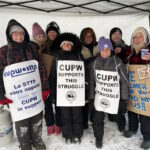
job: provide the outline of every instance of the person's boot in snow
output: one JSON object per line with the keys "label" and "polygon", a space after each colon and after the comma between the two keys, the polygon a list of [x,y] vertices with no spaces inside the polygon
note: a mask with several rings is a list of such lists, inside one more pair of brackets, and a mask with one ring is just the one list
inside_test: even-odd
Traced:
{"label": "person's boot in snow", "polygon": [[48,126],[47,129],[48,136],[49,135],[56,133],[55,132],[55,128],[53,124],[52,126]]}
{"label": "person's boot in snow", "polygon": [[57,126],[55,126],[55,131],[56,135],[60,134],[61,132],[61,127]]}
{"label": "person's boot in snow", "polygon": [[150,147],[150,141],[143,141],[141,145],[141,149],[142,148],[146,150],[148,150]]}
{"label": "person's boot in snow", "polygon": [[135,132],[137,131],[132,131],[128,130],[124,132],[124,136],[127,138],[133,137],[131,136],[137,133]]}
{"label": "person's boot in snow", "polygon": [[81,142],[81,138],[79,137],[73,137],[72,142],[72,143],[76,144],[76,143],[80,144]]}
{"label": "person's boot in snow", "polygon": [[72,142],[72,138],[68,137],[66,139],[65,137],[66,144],[71,144]]}
{"label": "person's boot in snow", "polygon": [[37,145],[35,147],[36,150],[46,150],[46,147],[43,141],[39,141],[41,142]]}
{"label": "person's boot in snow", "polygon": [[100,149],[101,147],[102,149],[102,141],[100,140],[96,140],[95,145],[96,143],[96,148]]}

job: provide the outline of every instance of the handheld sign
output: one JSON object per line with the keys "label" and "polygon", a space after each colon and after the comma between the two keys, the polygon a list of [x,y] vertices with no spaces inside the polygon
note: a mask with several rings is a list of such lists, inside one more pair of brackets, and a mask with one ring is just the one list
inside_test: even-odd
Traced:
{"label": "handheld sign", "polygon": [[94,104],[97,111],[101,111],[112,114],[117,114],[118,110],[119,103],[120,99],[120,88],[119,81],[120,77],[118,73],[118,72],[107,71],[101,70],[96,70],[96,86],[95,90],[96,94],[95,95],[95,99]]}
{"label": "handheld sign", "polygon": [[57,106],[66,106],[70,107],[79,106],[84,106],[85,104],[85,80],[84,65],[82,61],[58,61],[57,70]]}
{"label": "handheld sign", "polygon": [[141,114],[146,116],[150,116],[150,66],[148,65],[129,65],[129,69],[128,67],[129,73],[129,81],[130,85],[129,92],[128,111],[129,110],[138,114]]}
{"label": "handheld sign", "polygon": [[12,118],[14,122],[29,118],[39,113],[43,110],[44,107],[41,92],[41,83],[38,66],[38,62],[35,60],[29,60],[31,61],[27,61],[14,64],[5,67],[3,74],[3,78],[6,95],[6,97],[14,101],[12,102],[14,103],[10,104],[10,107]]}

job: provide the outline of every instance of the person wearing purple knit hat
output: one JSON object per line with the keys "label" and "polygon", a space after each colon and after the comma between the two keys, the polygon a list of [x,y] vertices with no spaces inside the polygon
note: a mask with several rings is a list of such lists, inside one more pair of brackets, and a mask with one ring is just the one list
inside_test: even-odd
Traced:
{"label": "person wearing purple knit hat", "polygon": [[92,121],[93,121],[93,125],[94,135],[96,139],[95,144],[97,148],[102,148],[102,143],[104,132],[104,119],[105,113],[117,115],[115,116],[119,121],[121,116],[122,117],[119,112],[121,112],[121,114],[125,114],[127,109],[126,106],[126,102],[128,99],[128,77],[126,69],[124,64],[121,59],[116,56],[113,52],[113,48],[112,44],[110,40],[105,38],[106,37],[102,37],[99,39],[98,46],[98,54],[95,60],[91,66],[90,72],[89,99],[90,100],[94,102],[94,109]]}

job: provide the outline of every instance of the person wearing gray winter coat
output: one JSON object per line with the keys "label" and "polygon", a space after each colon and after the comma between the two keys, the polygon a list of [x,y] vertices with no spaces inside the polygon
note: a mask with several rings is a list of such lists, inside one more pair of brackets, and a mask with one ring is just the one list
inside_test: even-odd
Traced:
{"label": "person wearing gray winter coat", "polygon": [[[107,77],[111,76],[115,71],[117,75],[118,73],[118,88],[120,84],[120,93],[118,92],[120,96],[118,110],[116,110],[116,115],[118,126],[119,127],[122,122],[122,118],[124,118],[124,114],[125,114],[127,109],[126,106],[126,102],[128,99],[128,77],[126,69],[124,64],[121,59],[114,55],[113,52],[113,48],[110,40],[103,37],[99,39],[98,51],[99,53],[97,57],[91,66],[90,73],[90,83],[89,88],[90,93],[89,94],[89,99],[94,101],[94,110],[95,108],[93,115],[93,125],[94,135],[96,139],[96,143],[95,143],[97,148],[101,148],[102,146],[102,142],[104,131],[104,112],[106,112],[102,110],[98,110],[98,105],[104,105],[101,107],[109,107],[110,104],[111,106],[110,98],[111,100],[111,96],[115,95],[116,92],[112,92],[114,87],[110,88],[109,86],[105,88],[101,86],[102,82],[103,83],[106,83],[106,77]],[[104,96],[104,94],[106,95],[105,99],[103,98],[98,97],[98,101],[100,102],[96,103],[96,99],[97,93],[100,95]],[[100,72],[97,75],[97,71],[107,71],[107,72],[104,77]],[[99,87],[97,85],[99,81],[100,85]],[[103,80],[97,80],[101,78]],[[109,85],[112,82],[108,82]]]}

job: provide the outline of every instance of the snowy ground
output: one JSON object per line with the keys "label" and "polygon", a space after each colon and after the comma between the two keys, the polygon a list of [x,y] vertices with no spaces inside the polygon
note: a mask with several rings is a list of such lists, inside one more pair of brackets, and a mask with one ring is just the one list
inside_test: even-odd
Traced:
{"label": "snowy ground", "polygon": [[[107,117],[105,117],[105,127],[103,143],[103,150],[141,150],[140,146],[142,142],[142,136],[140,132],[140,131],[131,138],[128,138],[128,139],[122,136],[122,135],[123,134],[118,131],[116,123],[115,123],[108,121]],[[64,139],[61,134],[57,136],[56,134],[48,136],[47,133],[45,123],[43,123],[43,139],[46,144],[47,148],[47,150],[89,150],[97,150],[95,146],[95,139],[93,134],[93,130],[91,124],[89,124],[89,129],[85,130],[83,135],[81,144],[70,144],[68,145],[66,144]],[[5,147],[1,147],[0,150],[19,150],[18,146],[19,144],[15,135],[14,138],[12,142],[8,145]]]}

